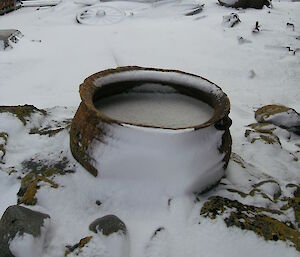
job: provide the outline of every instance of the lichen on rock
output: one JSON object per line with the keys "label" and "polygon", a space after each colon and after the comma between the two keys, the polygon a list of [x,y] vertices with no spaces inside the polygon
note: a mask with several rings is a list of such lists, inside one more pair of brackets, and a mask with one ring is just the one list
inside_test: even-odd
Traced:
{"label": "lichen on rock", "polygon": [[17,117],[23,124],[25,127],[29,120],[30,116],[35,113],[39,113],[44,116],[48,115],[47,114],[47,112],[45,110],[36,108],[32,105],[20,105],[16,106],[0,106],[0,113],[10,113]]}
{"label": "lichen on rock", "polygon": [[300,229],[300,185],[292,184],[287,184],[286,187],[295,187],[294,196],[295,197],[286,197],[281,200],[288,203],[281,207],[281,210],[286,210],[290,208],[292,208],[294,212],[296,224],[297,224],[298,229]]}
{"label": "lichen on rock", "polygon": [[281,211],[266,208],[243,204],[240,202],[219,196],[211,196],[207,202],[205,202],[200,212],[202,216],[214,219],[218,216],[222,216],[226,211],[226,217],[224,217],[224,221],[228,227],[235,226],[245,230],[249,230],[261,236],[266,240],[271,240],[275,241],[280,240],[290,242],[300,252],[300,232],[291,224],[285,223],[273,217],[275,215],[282,215]]}
{"label": "lichen on rock", "polygon": [[289,107],[288,107],[281,105],[266,105],[256,110],[255,115],[255,119],[260,123],[270,123],[300,135],[300,114],[295,110]]}
{"label": "lichen on rock", "polygon": [[272,134],[274,131],[275,129],[276,131],[276,126],[274,124],[267,122],[264,122],[260,123],[253,123],[247,126],[249,127],[257,132],[264,133]]}
{"label": "lichen on rock", "polygon": [[52,127],[49,125],[45,127],[39,127],[41,128],[35,127],[31,129],[30,128],[29,134],[37,134],[42,135],[40,136],[46,135],[50,137],[52,137],[59,133],[60,132],[66,129],[70,128],[72,119],[66,119],[68,120],[64,120],[56,127]]}
{"label": "lichen on rock", "polygon": [[29,160],[22,163],[23,168],[27,174],[21,179],[21,185],[19,190],[17,194],[18,196],[18,204],[33,205],[37,204],[36,194],[39,187],[39,183],[42,182],[48,183],[52,188],[58,188],[59,185],[51,179],[56,175],[64,175],[73,171],[68,169],[69,160],[65,157],[61,160],[53,163],[49,163],[45,160],[41,160],[37,161]]}

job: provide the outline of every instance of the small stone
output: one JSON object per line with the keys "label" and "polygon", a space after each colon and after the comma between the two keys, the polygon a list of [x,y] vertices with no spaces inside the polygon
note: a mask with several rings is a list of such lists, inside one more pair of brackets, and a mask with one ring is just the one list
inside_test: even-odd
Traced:
{"label": "small stone", "polygon": [[263,123],[267,122],[288,130],[297,134],[300,135],[300,114],[295,110],[289,107],[288,107],[281,105],[267,105],[258,109],[255,113],[255,118],[259,123]]}
{"label": "small stone", "polygon": [[121,233],[126,234],[127,232],[126,226],[123,221],[120,220],[117,216],[113,215],[107,215],[105,216],[97,219],[90,224],[89,227],[90,230],[96,233],[98,232],[102,232],[104,235],[108,236],[112,234],[120,231]]}
{"label": "small stone", "polygon": [[44,224],[44,220],[50,218],[49,215],[34,211],[24,207],[16,205],[7,208],[2,217],[0,221],[0,257],[14,257],[10,251],[9,246],[9,242],[14,239],[17,234],[21,236],[25,233],[33,236],[34,237],[39,237],[41,234],[41,228]]}
{"label": "small stone", "polygon": [[227,7],[238,8],[242,8],[244,9],[249,8],[262,9],[264,5],[269,6],[270,6],[270,0],[234,0],[236,1],[228,0],[218,0],[221,5]]}
{"label": "small stone", "polygon": [[238,14],[234,13],[232,13],[229,15],[223,16],[223,24],[231,28],[235,26],[236,25],[241,22],[239,18]]}

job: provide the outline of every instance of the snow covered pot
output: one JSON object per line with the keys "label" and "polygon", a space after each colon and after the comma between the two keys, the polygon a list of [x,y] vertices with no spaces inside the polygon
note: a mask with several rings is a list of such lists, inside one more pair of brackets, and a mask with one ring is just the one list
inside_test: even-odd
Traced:
{"label": "snow covered pot", "polygon": [[72,122],[70,134],[70,144],[72,153],[76,160],[95,177],[99,174],[101,178],[125,181],[131,180],[137,183],[159,186],[169,193],[190,192],[200,192],[205,190],[218,182],[223,175],[228,163],[231,151],[231,137],[229,129],[231,121],[228,116],[230,109],[230,103],[228,98],[217,85],[201,77],[179,71],[129,66],[105,70],[88,77],[80,87],[80,93],[82,101]]}

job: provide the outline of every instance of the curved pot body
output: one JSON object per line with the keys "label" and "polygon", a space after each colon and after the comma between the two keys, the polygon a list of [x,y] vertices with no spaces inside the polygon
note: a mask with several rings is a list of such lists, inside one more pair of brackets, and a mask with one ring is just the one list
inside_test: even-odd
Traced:
{"label": "curved pot body", "polygon": [[[107,70],[95,74],[86,79],[80,87],[80,93],[82,101],[72,122],[70,134],[70,143],[72,154],[78,162],[94,176],[98,175],[104,179],[131,180],[146,186],[151,185],[158,186],[171,194],[183,192],[201,192],[216,184],[223,176],[228,163],[231,150],[231,138],[229,130],[232,121],[228,116],[230,108],[229,100],[219,87],[203,78],[190,74],[178,71],[136,67],[130,66]],[[194,97],[208,104],[214,108],[214,114],[207,122],[195,126],[180,128],[157,127],[148,125],[124,123],[106,116],[95,107],[95,101],[104,97],[117,94],[140,85],[145,82],[157,83],[170,86],[180,93]]]}

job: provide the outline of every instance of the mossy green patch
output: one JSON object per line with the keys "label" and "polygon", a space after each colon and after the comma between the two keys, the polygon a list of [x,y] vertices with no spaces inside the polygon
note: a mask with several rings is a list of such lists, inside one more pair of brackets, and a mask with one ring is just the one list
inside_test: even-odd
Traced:
{"label": "mossy green patch", "polygon": [[281,210],[286,210],[292,208],[294,212],[295,218],[296,224],[297,222],[297,226],[300,230],[300,185],[293,184],[289,184],[285,187],[294,187],[296,188],[294,192],[294,197],[287,197],[282,199],[282,201],[288,202],[283,206],[282,205]]}
{"label": "mossy green patch", "polygon": [[292,108],[285,107],[287,106],[279,105],[267,105],[258,109],[255,113],[255,119],[259,122],[266,122],[266,119],[269,118],[269,117],[279,113],[283,113],[288,111]]}
{"label": "mossy green patch", "polygon": [[4,157],[5,157],[6,153],[6,151],[5,147],[8,141],[8,134],[4,132],[0,132],[0,140],[1,138],[0,145],[0,163],[2,162]]}
{"label": "mossy green patch", "polygon": [[228,189],[226,190],[232,193],[236,193],[238,194],[243,198],[244,198],[248,196],[248,194],[238,190],[234,189]]}
{"label": "mossy green patch", "polygon": [[29,133],[29,134],[33,134],[46,135],[50,137],[52,137],[59,133],[60,132],[66,129],[70,128],[72,119],[68,119],[64,121],[63,121],[61,125],[60,126],[56,128],[51,128],[53,127],[48,126],[44,128],[32,128]]}
{"label": "mossy green patch", "polygon": [[256,141],[260,141],[266,144],[276,144],[281,146],[281,144],[280,140],[277,136],[272,133],[267,133],[255,132],[257,131],[247,129],[245,132],[244,136],[252,143],[255,143]]}
{"label": "mossy green patch", "polygon": [[[274,192],[273,197],[275,202],[279,197],[280,197],[282,192],[281,193],[281,189],[279,183],[277,181],[270,179],[269,180],[265,180],[258,183],[252,186],[257,190],[262,186],[269,183],[273,183],[277,185],[277,190]],[[263,193],[261,193],[264,198],[268,198],[269,200],[269,197]],[[251,195],[251,192],[250,193]]]}
{"label": "mossy green patch", "polygon": [[200,212],[201,216],[207,217],[214,219],[225,212],[229,214],[224,220],[228,227],[233,226],[239,227],[244,230],[248,230],[252,231],[261,236],[266,240],[271,240],[275,241],[279,240],[291,242],[295,246],[298,251],[300,251],[300,232],[296,230],[293,226],[271,217],[271,214],[279,215],[283,213],[281,211],[265,208],[248,205],[243,204],[235,200],[232,200],[218,196],[211,196],[207,202],[205,202]]}
{"label": "mossy green patch", "polygon": [[65,247],[68,249],[66,250],[64,256],[68,256],[71,253],[75,251],[77,252],[74,254],[78,255],[81,251],[81,250],[84,246],[88,244],[93,237],[92,236],[88,236],[83,238],[79,241],[79,242],[72,246],[69,245]]}
{"label": "mossy green patch", "polygon": [[264,133],[272,134],[273,132],[276,128],[276,126],[270,123],[266,122],[262,123],[253,123],[247,126],[249,127],[257,132]]}
{"label": "mossy green patch", "polygon": [[32,105],[19,105],[17,106],[0,106],[0,113],[6,113],[4,112],[10,113],[14,115],[22,122],[25,127],[26,125],[29,117],[34,113],[39,113],[45,116],[47,113],[45,110],[39,109],[35,107]]}
{"label": "mossy green patch", "polygon": [[68,159],[64,157],[63,159],[57,162],[49,164],[45,161],[41,160],[39,161],[35,161],[31,160],[23,162],[22,165],[24,169],[27,173],[21,180],[21,185],[19,190],[17,194],[18,196],[18,203],[20,204],[22,203],[28,205],[35,205],[37,201],[35,196],[39,187],[39,183],[42,182],[48,183],[52,188],[56,188],[59,186],[54,182],[50,179],[57,175],[63,175],[67,173],[74,172],[67,169],[68,163]]}
{"label": "mossy green patch", "polygon": [[237,154],[233,152],[232,151],[231,158],[230,156],[231,160],[232,160],[243,168],[245,169],[246,167],[246,163],[242,157]]}
{"label": "mossy green patch", "polygon": [[[58,184],[47,178],[47,177],[34,174],[28,174],[30,178],[26,178],[26,175],[25,178],[26,183],[22,181],[21,184],[23,183],[23,185],[26,184],[26,190],[25,190],[23,195],[18,199],[18,204],[33,205],[35,205],[37,202],[36,195],[39,185],[37,184],[42,181],[47,183],[51,185],[52,188],[58,188]],[[19,193],[18,196],[20,196]],[[31,177],[31,181],[30,179]]]}

